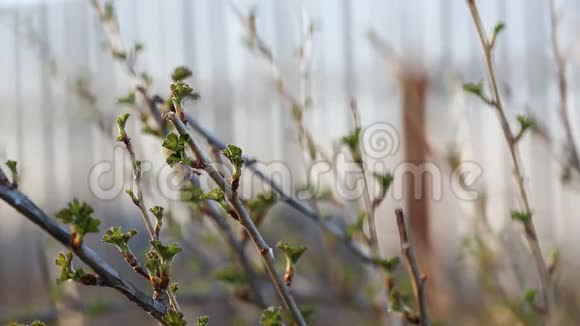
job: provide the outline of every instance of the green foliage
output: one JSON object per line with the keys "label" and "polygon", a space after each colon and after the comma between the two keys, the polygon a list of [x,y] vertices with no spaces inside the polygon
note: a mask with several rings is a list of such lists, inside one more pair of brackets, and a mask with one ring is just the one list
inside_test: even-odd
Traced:
{"label": "green foliage", "polygon": [[169,309],[163,319],[169,326],[183,326],[187,325],[187,323],[184,318],[183,313],[177,311],[173,309]]}
{"label": "green foliage", "polygon": [[121,227],[113,227],[108,230],[104,233],[102,240],[103,242],[115,245],[121,253],[125,254],[129,252],[129,247],[128,242],[133,236],[137,234],[137,230],[131,228],[128,232],[124,233],[121,232]]}
{"label": "green foliage", "polygon": [[99,229],[100,221],[92,216],[93,208],[84,202],[79,202],[76,198],[69,202],[68,207],[61,210],[56,214],[56,218],[60,220],[65,224],[71,224],[71,231],[76,239],[75,245],[80,245],[80,242],[86,233],[98,233]]}
{"label": "green foliage", "polygon": [[159,206],[155,206],[151,208],[150,207],[150,212],[155,216],[157,224],[156,227],[156,229],[161,227],[163,223],[164,209],[164,208]]}
{"label": "green foliage", "polygon": [[251,213],[255,216],[262,216],[267,213],[268,210],[276,203],[277,199],[276,195],[272,192],[265,192],[259,194],[253,199],[247,202],[247,206]]}
{"label": "green foliage", "polygon": [[374,263],[380,266],[388,273],[392,273],[397,268],[400,263],[400,258],[396,256],[386,259],[378,258],[374,259],[373,262]]}
{"label": "green foliage", "polygon": [[114,8],[112,2],[108,1],[107,1],[104,6],[103,17],[101,18],[105,21],[109,21],[114,19],[115,17],[115,13]]}
{"label": "green foliage", "polygon": [[131,91],[127,94],[123,96],[117,98],[117,99],[116,103],[120,105],[126,105],[131,106],[135,105],[136,99],[135,93]]}
{"label": "green foliage", "polygon": [[160,240],[153,240],[149,242],[155,250],[159,256],[160,260],[162,264],[171,264],[174,258],[178,253],[182,251],[182,249],[176,243],[172,243],[167,246],[163,245]]}
{"label": "green foliage", "polygon": [[221,188],[217,187],[213,189],[210,192],[202,194],[199,199],[206,200],[212,200],[217,202],[218,203],[226,210],[228,209],[228,204],[225,199],[225,194],[224,192]]}
{"label": "green foliage", "polygon": [[529,304],[532,305],[534,304],[535,299],[537,295],[537,290],[535,289],[527,289],[524,294],[524,301]]}
{"label": "green foliage", "polygon": [[113,58],[117,59],[123,61],[121,60],[126,60],[127,56],[126,52],[117,49],[113,49],[111,50]]}
{"label": "green foliage", "polygon": [[214,276],[217,280],[233,285],[244,285],[248,283],[248,279],[246,274],[237,266],[227,266],[215,272]]}
{"label": "green foliage", "polygon": [[190,159],[187,156],[185,150],[185,146],[189,140],[189,136],[187,134],[181,135],[171,132],[167,136],[163,142],[162,147],[166,148],[174,152],[166,158],[166,162],[172,167],[177,163],[181,162],[184,164],[190,165],[191,163]]}
{"label": "green foliage", "polygon": [[117,141],[124,141],[128,138],[127,135],[125,128],[126,128],[126,124],[130,115],[129,113],[123,113],[125,114],[121,114],[116,120],[116,123],[118,127],[119,131],[119,135],[117,139]]}
{"label": "green foliage", "polygon": [[190,202],[195,203],[196,203],[202,200],[201,196],[202,197],[204,193],[202,189],[199,187],[195,185],[190,185],[192,186],[182,188],[181,193],[181,200]]}
{"label": "green foliage", "polygon": [[307,247],[299,245],[295,246],[292,246],[287,243],[283,242],[280,242],[277,244],[277,248],[282,251],[290,262],[292,264],[296,264],[297,262],[307,249]]}
{"label": "green foliage", "polygon": [[386,194],[390,187],[394,179],[394,176],[389,172],[382,174],[376,172],[372,174],[378,182],[380,186],[382,197]]}
{"label": "green foliage", "polygon": [[271,306],[264,310],[263,311],[261,317],[261,325],[264,326],[282,326],[282,324],[281,307],[277,306]]}
{"label": "green foliage", "polygon": [[360,147],[359,147],[361,128],[357,126],[351,134],[342,137],[341,139],[341,143],[347,146],[352,155],[354,160],[358,162],[359,161],[361,160]]}
{"label": "green foliage", "polygon": [[152,277],[157,277],[161,269],[162,264],[160,258],[158,254],[155,250],[151,249],[146,254],[146,258],[144,266],[149,271],[149,275]]}
{"label": "green foliage", "polygon": [[478,81],[480,82],[474,83],[467,83],[463,85],[463,90],[469,93],[478,97],[483,101],[486,103],[491,104],[491,102],[485,95],[483,91],[483,80]]}
{"label": "green foliage", "polygon": [[197,320],[197,326],[207,326],[209,322],[209,317],[207,316],[199,316]]}
{"label": "green foliage", "polygon": [[240,178],[243,165],[244,161],[242,157],[242,149],[234,145],[229,144],[222,152],[227,159],[231,162],[234,168],[232,179],[237,180]]}
{"label": "green foliage", "polygon": [[181,81],[176,81],[170,85],[171,93],[172,95],[171,100],[175,103],[180,105],[186,97],[190,96],[193,92],[193,89],[187,84]]}
{"label": "green foliage", "polygon": [[179,284],[177,283],[172,283],[169,288],[172,293],[175,294],[178,292],[179,288]]}
{"label": "green foliage", "polygon": [[[45,323],[41,321],[35,320],[29,325],[32,326],[46,326],[46,324]],[[7,326],[29,326],[26,324],[22,324],[14,321],[7,323]]]}
{"label": "green foliage", "polygon": [[367,216],[366,212],[361,211],[358,216],[356,222],[351,225],[347,227],[346,234],[348,238],[351,238],[354,234],[358,233],[362,233],[363,231],[364,222]]}
{"label": "green foliage", "polygon": [[515,220],[521,221],[522,223],[526,224],[532,221],[532,214],[531,212],[513,211],[511,214],[511,218]]}
{"label": "green foliage", "polygon": [[498,34],[505,29],[505,23],[501,22],[500,22],[495,25],[493,33],[494,37],[497,37]]}
{"label": "green foliage", "polygon": [[188,78],[192,75],[192,72],[188,67],[184,66],[179,66],[177,67],[176,67],[171,75],[171,77],[174,82],[181,81]]}
{"label": "green foliage", "polygon": [[17,185],[19,181],[19,178],[17,166],[17,161],[12,160],[8,160],[7,159],[6,164],[10,171],[12,175],[12,183],[13,185]]}
{"label": "green foliage", "polygon": [[64,282],[69,280],[76,281],[80,281],[85,274],[82,268],[76,269],[73,268],[72,263],[73,256],[72,251],[65,254],[60,252],[54,263],[61,268],[60,275],[56,282]]}
{"label": "green foliage", "polygon": [[517,118],[517,120],[520,125],[520,132],[523,132],[536,126],[536,121],[532,118],[528,116],[522,115],[518,115]]}

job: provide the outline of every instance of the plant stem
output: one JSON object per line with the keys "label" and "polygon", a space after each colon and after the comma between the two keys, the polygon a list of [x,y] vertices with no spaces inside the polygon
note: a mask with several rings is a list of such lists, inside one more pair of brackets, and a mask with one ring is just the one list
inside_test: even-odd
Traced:
{"label": "plant stem", "polygon": [[[530,206],[522,172],[518,158],[517,145],[510,127],[503,107],[495,73],[492,54],[493,47],[484,30],[483,24],[476,5],[475,0],[466,0],[468,4],[484,55],[485,63],[489,81],[491,86],[492,96],[492,103],[496,111],[510,155],[513,167],[513,175],[519,192],[521,208],[527,213],[532,213]],[[553,292],[550,277],[540,247],[536,230],[533,221],[524,223],[525,235],[533,257],[539,277],[544,303],[544,309],[547,313],[553,300]]]}
{"label": "plant stem", "polygon": [[566,148],[570,151],[569,164],[580,174],[580,160],[569,117],[568,98],[568,84],[566,76],[566,70],[567,62],[559,47],[558,36],[558,27],[559,23],[554,0],[550,0],[551,45],[557,69],[559,97],[559,113],[560,119],[564,128],[565,135],[567,139],[569,148]]}
{"label": "plant stem", "polygon": [[196,141],[189,129],[179,118],[174,112],[167,112],[166,114],[180,135],[189,135],[187,143],[199,161],[202,168],[224,192],[228,200],[234,208],[239,217],[240,223],[248,232],[260,253],[265,264],[267,270],[280,298],[287,309],[292,315],[297,324],[301,326],[307,325],[294,299],[284,281],[276,271],[275,263],[272,250],[265,241],[253,222],[245,207],[239,198],[237,192],[233,190],[220,173],[214,168],[206,154]]}
{"label": "plant stem", "polygon": [[426,297],[424,291],[426,276],[422,274],[419,269],[412,245],[409,239],[404,215],[402,209],[396,209],[395,211],[401,247],[401,253],[404,259],[411,278],[412,283],[416,300],[419,307],[420,320],[420,324],[424,326],[430,326],[431,324],[427,311]]}
{"label": "plant stem", "polygon": [[104,286],[110,287],[120,292],[131,301],[135,303],[157,320],[163,325],[167,325],[163,318],[167,309],[164,304],[154,300],[127,281],[121,279],[118,272],[109,265],[90,248],[83,243],[77,248],[71,248],[71,234],[56,223],[39,208],[25,195],[2,181],[3,172],[0,169],[0,197],[7,203],[27,218],[45,231],[64,246],[74,251],[75,254],[98,275]]}

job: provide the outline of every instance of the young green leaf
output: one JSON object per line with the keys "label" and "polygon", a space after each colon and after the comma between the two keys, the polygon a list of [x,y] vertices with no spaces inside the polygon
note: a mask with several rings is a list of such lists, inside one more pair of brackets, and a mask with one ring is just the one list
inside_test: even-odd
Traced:
{"label": "young green leaf", "polygon": [[59,211],[56,215],[56,218],[60,220],[65,224],[71,224],[71,231],[73,234],[73,245],[78,246],[82,240],[83,237],[88,233],[98,233],[99,229],[100,221],[92,216],[93,210],[88,204],[79,202],[78,199],[73,199],[73,201],[69,202],[68,207]]}
{"label": "young green leaf", "polygon": [[160,240],[151,240],[150,243],[157,253],[158,253],[162,263],[166,263],[171,264],[171,263],[173,259],[178,253],[182,251],[182,248],[178,247],[176,243],[173,243],[167,246],[163,245]]}
{"label": "young green leaf", "polygon": [[378,182],[380,186],[381,192],[382,197],[386,194],[390,187],[394,179],[394,176],[389,172],[382,174],[376,172],[372,174]]}
{"label": "young green leaf", "polygon": [[73,253],[69,252],[65,254],[60,252],[54,263],[61,268],[61,272],[59,277],[56,281],[61,283],[69,280],[76,281],[80,281],[85,274],[85,272],[80,268],[75,270],[72,265]]}
{"label": "young green leaf", "polygon": [[115,245],[121,253],[125,254],[129,252],[129,247],[128,243],[131,238],[137,234],[137,230],[131,228],[127,233],[122,233],[121,227],[113,227],[108,230],[104,233],[102,240],[103,242]]}
{"label": "young green leaf", "polygon": [[282,251],[292,264],[296,264],[297,262],[307,249],[307,247],[299,245],[297,246],[292,246],[287,243],[283,242],[279,242],[277,245],[277,248]]}
{"label": "young green leaf", "polygon": [[522,133],[528,129],[534,128],[536,125],[536,121],[532,118],[528,116],[522,115],[517,115],[517,120],[520,125],[520,129]]}
{"label": "young green leaf", "polygon": [[173,309],[169,309],[163,319],[169,326],[186,326],[187,324],[184,318],[183,313],[177,311]]}
{"label": "young green leaf", "polygon": [[350,152],[356,162],[358,162],[362,159],[361,157],[359,144],[360,140],[361,127],[356,127],[352,133],[348,135],[341,138],[341,143],[345,145],[346,145]]}
{"label": "young green leaf", "polygon": [[493,33],[495,39],[495,36],[496,38],[498,34],[505,29],[505,23],[501,22],[500,22],[495,25]]}
{"label": "young green leaf", "polygon": [[527,289],[525,293],[524,294],[524,301],[529,304],[532,305],[534,304],[535,299],[537,295],[537,290],[535,289]]}
{"label": "young green leaf", "polygon": [[236,191],[239,185],[239,179],[241,176],[244,160],[242,156],[242,152],[241,148],[231,144],[229,144],[222,152],[227,159],[232,163],[233,167],[232,184],[232,188]]}
{"label": "young green leaf", "polygon": [[177,283],[171,283],[169,287],[171,292],[174,294],[176,294],[178,292],[179,288],[179,284]]}
{"label": "young green leaf", "polygon": [[151,208],[150,209],[150,210],[155,217],[156,218],[155,233],[158,238],[162,226],[163,224],[164,208],[159,206],[155,206]]}
{"label": "young green leaf", "polygon": [[513,211],[511,214],[512,219],[520,221],[525,224],[531,222],[532,217],[532,213],[531,212]]}
{"label": "young green leaf", "polygon": [[191,93],[192,95],[193,90],[189,85],[181,81],[176,81],[170,85],[170,87],[172,95],[172,101],[177,104],[175,105],[180,105],[186,97],[188,97]]}
{"label": "young green leaf", "polygon": [[175,152],[166,157],[166,163],[172,167],[177,163],[181,162],[188,165],[191,163],[185,152],[185,146],[189,140],[189,135],[178,135],[172,132],[168,134],[161,146]]}
{"label": "young green leaf", "polygon": [[227,266],[215,272],[214,277],[218,280],[228,284],[237,285],[245,285],[248,283],[248,279],[246,275],[239,267],[235,266]]}
{"label": "young green leaf", "polygon": [[117,141],[122,141],[120,142],[127,140],[128,138],[125,128],[126,128],[126,124],[130,115],[129,113],[124,113],[119,116],[116,121],[119,131],[119,135],[117,139]]}
{"label": "young green leaf", "polygon": [[356,222],[349,226],[348,227],[346,231],[347,238],[351,238],[354,234],[363,232],[364,220],[365,220],[367,216],[366,212],[361,211],[358,216]]}
{"label": "young green leaf", "polygon": [[197,326],[207,326],[209,322],[209,317],[207,316],[199,316],[197,320]]}
{"label": "young green leaf", "polygon": [[282,324],[281,307],[277,306],[270,306],[262,312],[261,319],[261,325],[264,326],[282,326]]}
{"label": "young green leaf", "polygon": [[174,82],[181,81],[188,78],[192,75],[192,72],[188,67],[184,66],[179,66],[174,69],[174,70],[171,76],[171,77]]}
{"label": "young green leaf", "polygon": [[19,176],[17,166],[17,161],[11,160],[7,160],[6,163],[12,175],[12,186],[16,188],[19,182]]}
{"label": "young green leaf", "polygon": [[117,99],[116,103],[120,105],[126,105],[131,106],[135,105],[135,99],[136,101],[135,93],[133,92],[129,92],[129,93],[125,95],[118,98]]}
{"label": "young green leaf", "polygon": [[277,199],[275,193],[271,192],[266,192],[258,194],[254,199],[247,202],[247,206],[253,216],[257,217],[265,215],[272,206],[276,203]]}
{"label": "young green leaf", "polygon": [[479,97],[483,97],[484,96],[483,89],[483,80],[482,80],[477,83],[467,83],[463,85],[463,89],[467,92],[477,96]]}
{"label": "young green leaf", "polygon": [[199,199],[206,200],[212,200],[217,202],[218,203],[226,210],[228,209],[228,204],[225,199],[225,194],[224,192],[221,188],[217,187],[213,189],[210,192],[202,194]]}
{"label": "young green leaf", "polygon": [[392,273],[400,263],[400,258],[396,256],[386,259],[378,258],[373,261],[373,262],[382,267],[385,271],[385,272]]}

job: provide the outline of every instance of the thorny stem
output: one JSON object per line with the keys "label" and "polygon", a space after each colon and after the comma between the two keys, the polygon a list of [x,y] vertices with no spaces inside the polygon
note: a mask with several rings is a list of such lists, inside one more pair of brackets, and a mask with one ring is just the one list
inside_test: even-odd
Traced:
{"label": "thorny stem", "polygon": [[559,107],[559,113],[560,117],[568,143],[568,149],[570,152],[570,164],[576,171],[580,173],[580,160],[569,117],[568,98],[568,84],[566,76],[566,70],[567,62],[565,57],[561,52],[558,39],[558,24],[559,26],[558,14],[556,11],[556,5],[554,0],[550,0],[551,45],[557,68],[558,86],[560,100]]}
{"label": "thorny stem", "polygon": [[166,112],[166,114],[180,135],[189,135],[187,143],[188,145],[199,161],[201,167],[224,192],[228,200],[235,210],[239,217],[239,222],[248,232],[260,253],[265,264],[267,270],[280,298],[287,309],[292,315],[297,324],[301,326],[307,325],[293,297],[284,281],[276,271],[272,248],[267,244],[258,230],[245,207],[238,196],[237,191],[234,191],[219,172],[212,165],[206,154],[196,141],[189,129],[179,118],[174,112]]}
{"label": "thorny stem", "polygon": [[100,280],[99,285],[110,287],[120,292],[130,300],[134,302],[147,312],[160,323],[163,325],[168,325],[163,319],[166,312],[166,308],[164,304],[154,300],[127,281],[123,280],[118,273],[90,248],[83,243],[79,247],[71,248],[71,234],[57,224],[39,208],[25,195],[18,190],[10,187],[5,181],[5,176],[0,168],[0,197],[7,203],[27,218],[45,231],[64,246],[73,250],[77,257],[92,269],[98,276]]}
{"label": "thorny stem", "polygon": [[[483,51],[489,81],[491,86],[492,96],[492,102],[497,114],[510,155],[513,167],[513,173],[516,185],[519,191],[521,205],[525,213],[532,213],[524,183],[523,175],[518,158],[517,144],[514,140],[514,136],[509,125],[502,103],[500,94],[495,74],[492,52],[493,48],[491,42],[488,38],[485,31],[476,5],[475,0],[466,0],[471,13],[473,20]],[[550,306],[554,299],[553,291],[549,273],[546,266],[540,247],[536,230],[532,220],[528,222],[524,223],[525,235],[533,257],[539,276],[540,283],[544,301],[544,309],[546,313],[549,312]]]}
{"label": "thorny stem", "polygon": [[424,326],[430,326],[431,324],[427,311],[426,297],[424,291],[426,279],[425,275],[421,274],[414,252],[412,245],[409,239],[404,215],[402,209],[396,209],[395,212],[399,234],[401,248],[401,252],[410,275],[413,287],[415,298],[419,307],[420,319],[420,324]]}

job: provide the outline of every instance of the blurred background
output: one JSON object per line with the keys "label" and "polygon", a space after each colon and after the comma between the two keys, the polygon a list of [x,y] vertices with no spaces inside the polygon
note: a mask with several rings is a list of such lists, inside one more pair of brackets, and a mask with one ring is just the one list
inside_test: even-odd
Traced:
{"label": "blurred background", "polygon": [[[460,162],[475,162],[483,173],[470,189],[477,192],[477,200],[465,201],[444,181],[441,196],[432,198],[433,183],[422,178],[421,198],[388,196],[377,211],[379,242],[385,256],[399,255],[399,243],[393,209],[401,206],[409,213],[423,271],[429,276],[427,291],[434,319],[446,325],[525,324],[534,322],[518,315],[513,307],[527,288],[537,287],[536,275],[518,223],[512,223],[510,213],[518,204],[507,148],[494,111],[462,90],[462,84],[486,79],[482,53],[465,1],[281,0],[277,1],[232,1],[245,14],[255,9],[257,30],[271,49],[281,77],[292,94],[301,94],[300,49],[305,16],[314,26],[308,88],[313,103],[303,117],[314,138],[329,152],[355,127],[349,103],[356,98],[363,126],[386,121],[396,129],[400,146],[393,154],[374,160],[392,171],[403,163],[433,163],[446,181]],[[104,227],[118,224],[143,230],[137,210],[122,192],[131,179],[128,162],[120,177],[112,172],[103,176],[104,187],[120,187],[119,195],[105,201],[88,188],[92,167],[105,161],[117,164],[114,119],[127,110],[114,102],[129,91],[129,83],[121,66],[109,55],[102,27],[87,0],[0,0],[0,158],[18,160],[22,176],[21,189],[50,215],[75,197],[92,204]],[[183,64],[193,69],[191,84],[202,97],[185,108],[225,143],[235,143],[264,162],[282,161],[289,165],[293,182],[304,185],[306,173],[289,103],[278,92],[269,65],[247,46],[247,32],[227,0],[122,0],[114,2],[124,45],[143,43],[144,51],[139,55],[138,68],[152,76],[152,94],[168,95],[171,70]],[[497,0],[478,3],[488,32],[500,20],[507,24],[497,43],[495,53],[499,81],[508,119],[517,127],[516,114],[532,115],[538,127],[521,141],[520,152],[544,256],[559,251],[558,277],[565,319],[571,326],[580,316],[573,309],[579,289],[573,273],[580,263],[578,247],[578,179],[570,173],[570,151],[559,114],[558,74],[551,41],[550,0]],[[7,205],[0,203],[0,321],[38,317],[52,324],[92,324],[131,322],[153,324],[147,315],[110,290],[54,284],[58,272],[53,262],[60,246]],[[271,244],[281,239],[308,244],[310,249],[301,263],[302,272],[295,282],[297,297],[317,307],[313,325],[399,324],[396,317],[384,319],[372,304],[374,278],[365,276],[368,271],[340,248],[337,257],[328,256],[329,240],[316,227],[284,204],[277,204],[262,228]],[[199,216],[192,218],[180,203],[160,195],[154,175],[145,176],[147,201],[169,207],[174,218],[164,237],[178,241],[186,249],[176,264],[188,315],[208,314],[216,325],[255,325],[260,310],[231,296],[235,289],[212,278],[216,270],[227,265],[231,253],[212,225]],[[580,1],[556,1],[558,42],[567,60],[568,102],[574,137],[580,122],[577,105],[580,71]],[[138,119],[131,120],[137,154],[157,167],[164,166],[159,138],[138,135]],[[86,241],[146,292],[150,286],[137,278],[114,250],[95,236]],[[337,224],[353,224],[357,209],[343,209]],[[403,182],[404,193],[412,193],[417,186]],[[147,248],[143,237],[138,254]],[[266,280],[263,291],[272,291]]]}

